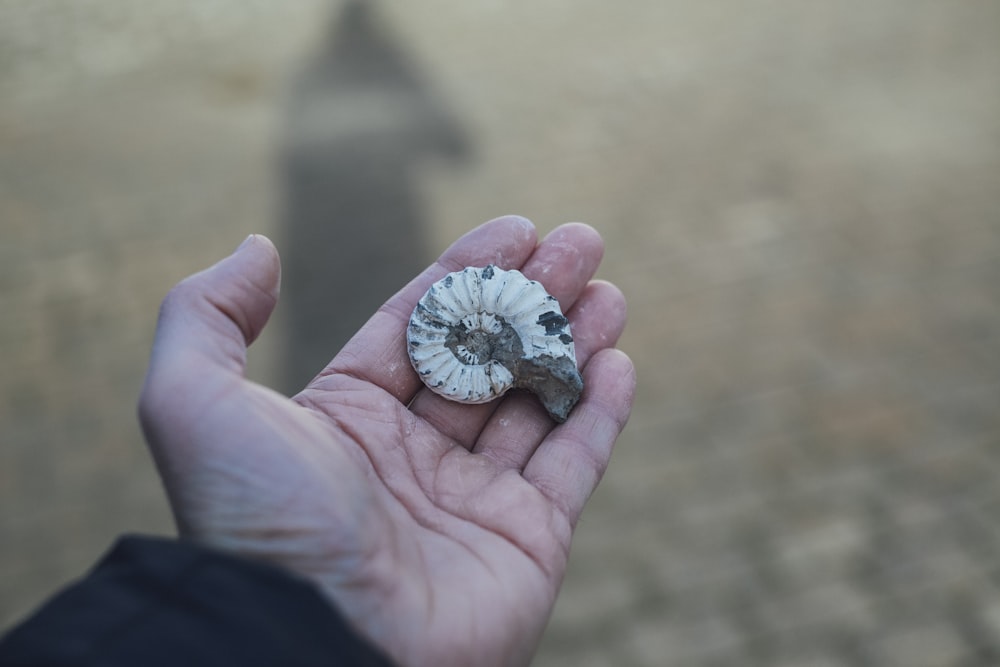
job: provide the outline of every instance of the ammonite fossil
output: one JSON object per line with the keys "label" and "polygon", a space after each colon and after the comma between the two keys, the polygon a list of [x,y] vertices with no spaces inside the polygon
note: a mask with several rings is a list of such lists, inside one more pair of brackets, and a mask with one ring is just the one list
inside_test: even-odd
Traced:
{"label": "ammonite fossil", "polygon": [[501,396],[511,388],[524,388],[536,394],[553,419],[563,423],[582,393],[583,381],[577,367],[574,345],[567,318],[562,314],[557,299],[548,294],[540,283],[530,280],[517,270],[506,270],[490,265],[482,268],[470,267],[448,275],[433,285],[418,303],[409,321],[407,336],[409,356],[415,370],[431,390],[451,400],[473,404],[484,403]]}

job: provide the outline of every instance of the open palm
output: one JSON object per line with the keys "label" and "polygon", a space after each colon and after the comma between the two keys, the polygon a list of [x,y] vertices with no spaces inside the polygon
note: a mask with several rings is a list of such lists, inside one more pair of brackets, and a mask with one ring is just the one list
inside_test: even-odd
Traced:
{"label": "open palm", "polygon": [[[635,376],[629,359],[613,347],[626,321],[624,299],[612,284],[591,280],[604,250],[599,236],[586,225],[563,225],[537,245],[533,226],[522,218],[506,217],[484,224],[452,245],[439,260],[388,301],[303,392],[290,399],[244,379],[246,347],[261,331],[277,300],[280,269],[275,249],[264,237],[251,237],[236,253],[179,284],[164,301],[148,376],[140,403],[140,415],[182,535],[235,554],[274,562],[313,580],[362,633],[402,664],[524,664],[531,658],[549,616],[564,573],[574,524],[607,464],[614,441],[629,416]],[[520,269],[558,298],[570,321],[585,382],[584,395],[566,423],[556,427],[534,396],[517,392],[485,405],[452,404],[422,387],[406,356],[405,329],[411,310],[429,286],[449,271],[489,264]]]}

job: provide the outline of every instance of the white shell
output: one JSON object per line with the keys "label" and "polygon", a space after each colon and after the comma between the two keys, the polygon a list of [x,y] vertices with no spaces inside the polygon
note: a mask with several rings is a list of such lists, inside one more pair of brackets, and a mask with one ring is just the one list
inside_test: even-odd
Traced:
{"label": "white shell", "polygon": [[546,292],[540,283],[528,279],[517,270],[504,270],[490,265],[482,268],[470,267],[448,275],[433,285],[418,303],[410,319],[407,332],[408,350],[413,367],[431,390],[451,400],[466,403],[485,403],[502,395],[512,387],[526,388],[537,394],[556,421],[564,421],[582,391],[582,380],[576,367],[575,349],[568,322],[561,311],[557,300]]}

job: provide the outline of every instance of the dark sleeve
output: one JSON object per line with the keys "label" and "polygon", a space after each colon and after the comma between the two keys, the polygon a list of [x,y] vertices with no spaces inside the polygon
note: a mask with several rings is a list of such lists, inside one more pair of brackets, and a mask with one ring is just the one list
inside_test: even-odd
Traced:
{"label": "dark sleeve", "polygon": [[185,541],[143,537],[122,537],[91,573],[47,602],[39,611],[0,640],[0,667],[77,667],[237,665],[241,667],[262,666],[288,666],[391,665],[386,658],[352,631],[332,605],[310,584],[272,566],[228,556]]}

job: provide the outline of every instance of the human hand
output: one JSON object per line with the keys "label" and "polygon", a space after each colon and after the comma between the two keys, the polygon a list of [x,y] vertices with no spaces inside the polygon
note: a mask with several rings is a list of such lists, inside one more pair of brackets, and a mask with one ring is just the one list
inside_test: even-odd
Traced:
{"label": "human hand", "polygon": [[[313,580],[360,632],[403,665],[526,664],[533,654],[552,609],[566,567],[573,527],[608,463],[613,444],[629,415],[635,382],[631,360],[613,347],[626,323],[624,297],[612,284],[590,280],[604,251],[600,236],[584,224],[563,225],[536,246],[535,228],[519,217],[494,219],[460,238],[430,267],[389,300],[309,385],[291,399],[244,379],[246,347],[258,336],[277,302],[280,269],[276,248],[264,237],[252,236],[232,255],[177,285],[163,302],[150,366],[140,401],[141,422],[165,486],[181,535],[227,552],[276,563]],[[517,391],[484,406],[448,402],[423,387],[407,358],[405,331],[410,312],[429,286],[448,272],[489,263],[521,270],[557,297],[570,322],[585,383],[583,396],[566,423],[556,426],[534,396]]]}

